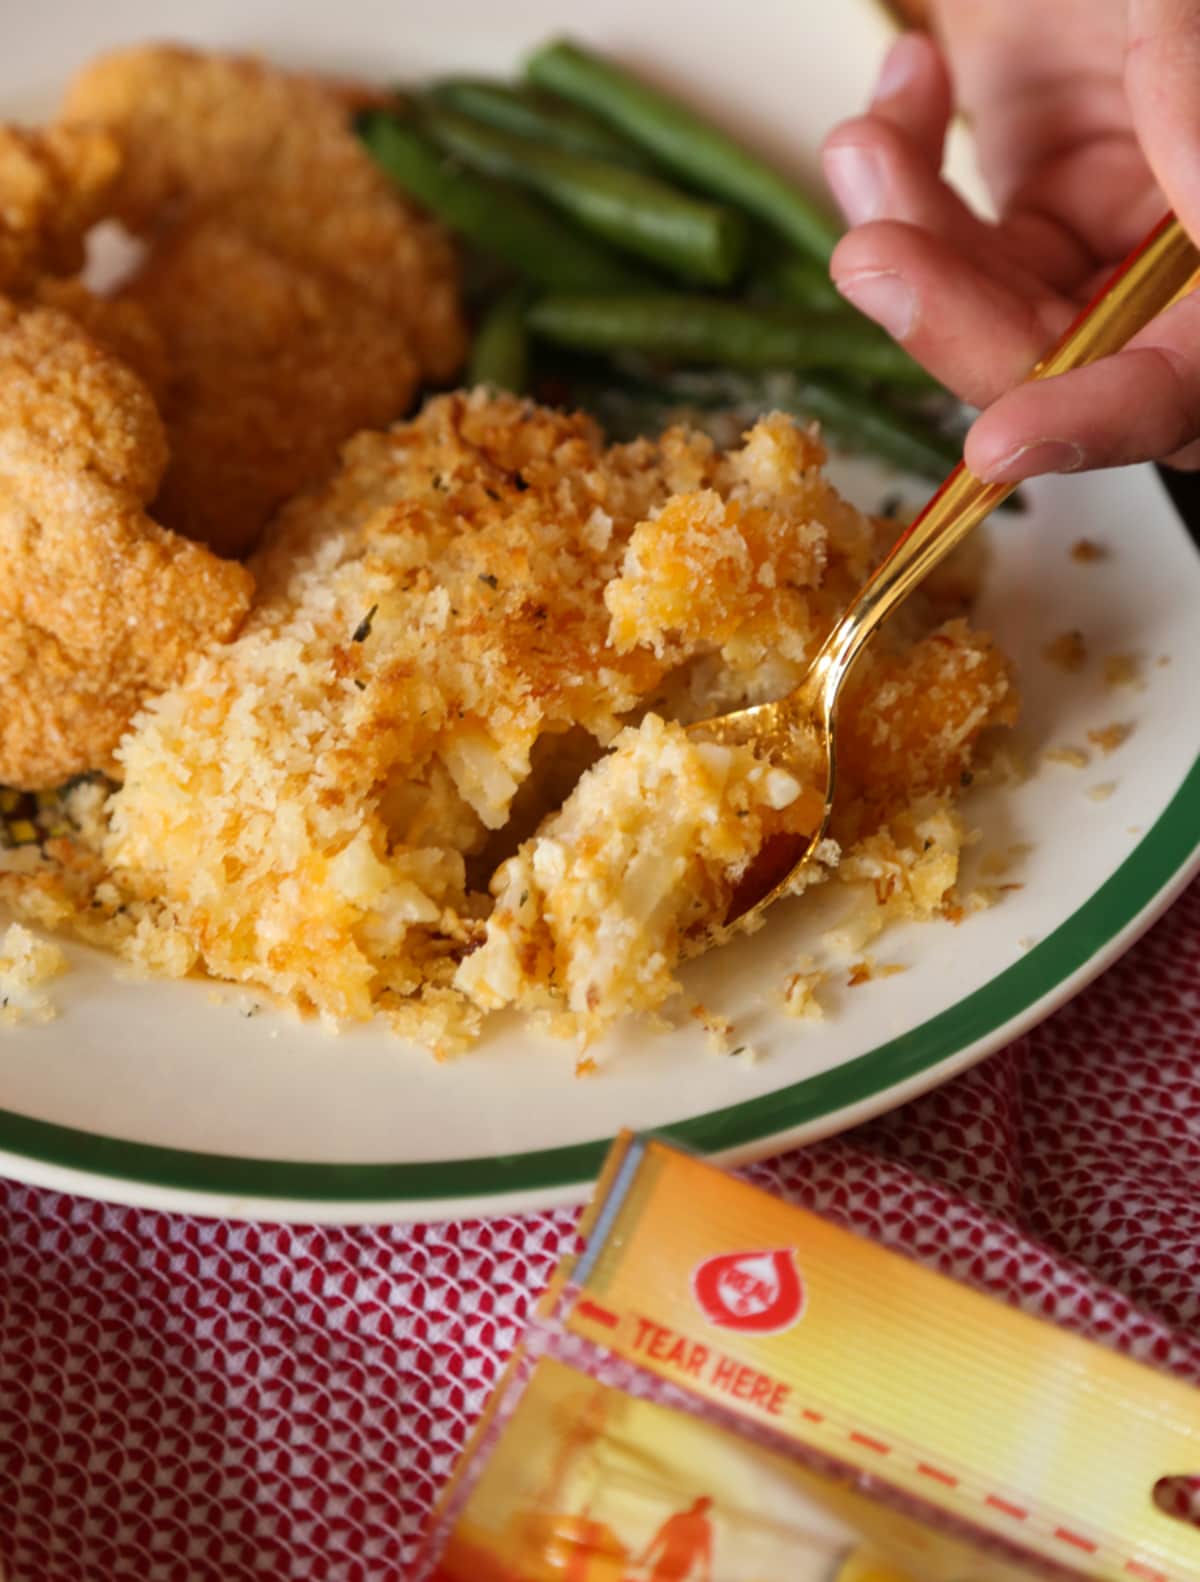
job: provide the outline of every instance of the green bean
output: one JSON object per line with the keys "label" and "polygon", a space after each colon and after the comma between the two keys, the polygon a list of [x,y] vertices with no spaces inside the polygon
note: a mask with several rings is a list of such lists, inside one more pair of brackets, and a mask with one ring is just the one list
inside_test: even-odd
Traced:
{"label": "green bean", "polygon": [[[802,420],[817,420],[838,450],[874,457],[916,477],[941,482],[962,457],[963,430],[955,433],[935,420],[897,409],[885,398],[823,372],[748,374],[727,370],[676,370],[654,376],[603,378],[598,374],[567,382],[573,397],[599,417],[615,438],[635,438],[640,433],[654,433],[673,422],[707,412],[716,417],[730,417],[743,429],[765,412],[784,411]],[[1002,503],[1000,510],[1021,513],[1027,506],[1019,491]],[[729,444],[727,422],[715,430],[721,443]]]}
{"label": "green bean", "polygon": [[697,188],[712,193],[766,221],[803,252],[827,262],[840,231],[833,220],[784,175],[673,98],[654,89],[621,68],[568,41],[557,41],[540,48],[526,63],[530,80],[603,118],[657,158],[667,168]]}
{"label": "green bean", "polygon": [[429,95],[434,104],[504,131],[528,137],[557,149],[643,169],[649,163],[638,148],[599,119],[555,96],[523,84],[516,85],[484,78],[448,78],[434,84]]}
{"label": "green bean", "polygon": [[473,339],[468,371],[468,383],[472,386],[483,384],[520,394],[527,388],[529,369],[529,343],[525,323],[526,293],[519,289],[507,293],[495,302],[480,324]]}
{"label": "green bean", "polygon": [[541,286],[567,290],[634,289],[645,280],[624,259],[583,235],[523,191],[480,180],[464,170],[415,127],[383,111],[367,111],[356,120],[356,128],[371,155],[399,187],[442,219],[449,227]]}
{"label": "green bean", "polygon": [[759,248],[759,255],[751,275],[753,284],[762,286],[772,299],[791,306],[814,311],[842,312],[849,317],[852,311],[831,281],[827,267],[808,256],[791,250],[769,248]]}
{"label": "green bean", "polygon": [[[934,423],[895,409],[884,399],[831,375],[798,379],[792,396],[778,397],[768,405],[798,417],[818,420],[827,434],[846,452],[872,455],[912,475],[940,483],[962,458],[964,433],[952,433]],[[998,510],[1020,514],[1028,508],[1025,498],[1018,490],[1002,502]]]}
{"label": "green bean", "polygon": [[[898,406],[885,396],[824,372],[747,374],[731,370],[674,370],[654,377],[634,375],[623,382],[619,394],[628,393],[642,415],[649,414],[652,402],[677,417],[689,408],[736,414],[743,426],[766,411],[784,411],[800,419],[817,420],[841,451],[871,455],[913,475],[940,483],[961,459],[967,423],[957,402],[944,396],[942,417]],[[1023,513],[1028,503],[1018,490],[1001,503],[999,511]]]}
{"label": "green bean", "polygon": [[632,350],[663,356],[681,362],[764,369],[826,369],[917,388],[931,388],[935,383],[906,353],[874,326],[863,320],[760,308],[716,298],[659,292],[642,294],[548,295],[534,303],[527,318],[531,329],[538,337],[579,350],[603,353]]}
{"label": "green bean", "polygon": [[435,141],[470,167],[532,188],[590,232],[688,278],[716,284],[727,284],[741,268],[748,235],[744,218],[731,210],[688,197],[653,177],[582,156],[566,153],[435,107],[425,113],[422,124]]}
{"label": "green bean", "polygon": [[[764,412],[785,411],[802,420],[817,420],[840,450],[871,455],[915,476],[941,481],[961,456],[961,440],[932,424],[896,411],[881,399],[825,374],[748,374],[725,370],[703,371],[678,370],[654,375],[605,374],[594,369],[567,376],[563,382],[571,400],[593,412],[614,439],[631,439],[687,418],[704,426],[714,418],[730,419],[743,428]],[[716,426],[723,443],[727,441],[727,421]]]}
{"label": "green bean", "polygon": [[787,406],[794,414],[819,421],[826,432],[847,450],[871,453],[903,470],[939,482],[961,458],[961,442],[933,426],[898,412],[878,397],[832,377],[807,379],[797,386],[795,397]]}

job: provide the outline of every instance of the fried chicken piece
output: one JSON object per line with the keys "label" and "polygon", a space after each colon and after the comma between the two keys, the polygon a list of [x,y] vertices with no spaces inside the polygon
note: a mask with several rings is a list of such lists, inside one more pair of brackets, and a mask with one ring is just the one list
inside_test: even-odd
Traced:
{"label": "fried chicken piece", "polygon": [[335,466],[342,443],[359,430],[383,426],[408,407],[421,377],[410,334],[402,321],[383,315],[339,279],[278,256],[238,229],[208,219],[184,224],[168,237],[123,303],[142,310],[164,339],[170,374],[161,402],[170,439],[171,459],[154,513],[177,531],[234,555],[249,547],[259,529],[296,491],[318,484]]}
{"label": "fried chicken piece", "polygon": [[78,278],[61,279],[48,277],[39,281],[31,293],[31,303],[56,310],[68,316],[98,343],[121,360],[141,378],[160,407],[168,388],[168,359],[163,337],[144,308],[132,299],[100,296],[88,290]]}
{"label": "fried chicken piece", "polygon": [[109,132],[84,126],[63,126],[40,130],[0,125],[0,290],[12,296],[33,291],[42,275],[71,275],[83,267],[85,234],[102,215],[118,174],[121,157],[116,139]]}
{"label": "fried chicken piece", "polygon": [[143,511],[166,465],[166,440],[151,394],[139,376],[64,313],[46,307],[19,308],[0,299],[0,676],[0,782],[31,789],[53,786],[82,770],[111,768],[118,739],[145,698],[180,678],[191,655],[209,641],[232,637],[248,608],[252,581],[248,572],[157,526]]}
{"label": "fried chicken piece", "polygon": [[444,381],[460,366],[465,350],[453,246],[437,222],[405,203],[358,143],[351,126],[352,93],[316,78],[277,71],[255,61],[157,45],[115,53],[89,66],[68,90],[65,123],[101,125],[117,139],[123,161],[112,198],[114,214],[163,251],[130,294],[148,307],[179,373],[165,400],[172,456],[160,507],[164,521],[229,553],[250,548],[280,500],[318,481],[335,464],[339,446],[359,428],[392,420],[408,409],[420,378]]}

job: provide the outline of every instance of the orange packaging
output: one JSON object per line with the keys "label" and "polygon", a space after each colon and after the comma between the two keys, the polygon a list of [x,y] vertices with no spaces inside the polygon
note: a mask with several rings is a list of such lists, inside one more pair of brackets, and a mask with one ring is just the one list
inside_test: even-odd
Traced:
{"label": "orange packaging", "polygon": [[967,1288],[740,1182],[657,1141],[626,1136],[615,1146],[584,1224],[585,1252],[560,1268],[435,1517],[416,1576],[423,1582],[1007,1582],[1032,1575],[1112,1582],[1200,1582],[1200,1530],[1155,1505],[1161,1480],[1200,1473],[1200,1392]]}

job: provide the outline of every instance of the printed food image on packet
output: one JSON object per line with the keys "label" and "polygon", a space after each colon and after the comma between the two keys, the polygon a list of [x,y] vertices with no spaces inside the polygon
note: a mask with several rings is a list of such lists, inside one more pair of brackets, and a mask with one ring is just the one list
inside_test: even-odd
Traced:
{"label": "printed food image on packet", "polygon": [[874,1561],[850,1523],[819,1505],[808,1490],[805,1475],[790,1462],[703,1421],[605,1385],[552,1358],[536,1362],[461,1512],[430,1579],[435,1582],[776,1582],[909,1582],[903,1574]]}
{"label": "printed food image on packet", "polygon": [[582,1227],[583,1253],[561,1263],[441,1502],[412,1582],[1020,1582],[1031,1577],[1084,1582],[1195,1582],[1200,1575],[1200,1530],[1172,1516],[1158,1496],[1164,1479],[1200,1467],[1200,1391],[945,1276],[653,1139],[625,1135],[615,1144]]}

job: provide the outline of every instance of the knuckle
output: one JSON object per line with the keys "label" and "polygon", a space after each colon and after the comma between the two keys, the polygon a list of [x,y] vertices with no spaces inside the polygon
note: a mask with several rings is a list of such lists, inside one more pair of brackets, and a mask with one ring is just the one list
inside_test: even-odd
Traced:
{"label": "knuckle", "polygon": [[1179,348],[1165,343],[1146,348],[1146,352],[1154,361],[1160,371],[1166,387],[1169,411],[1177,431],[1173,436],[1171,449],[1181,447],[1200,437],[1200,377],[1194,362]]}

